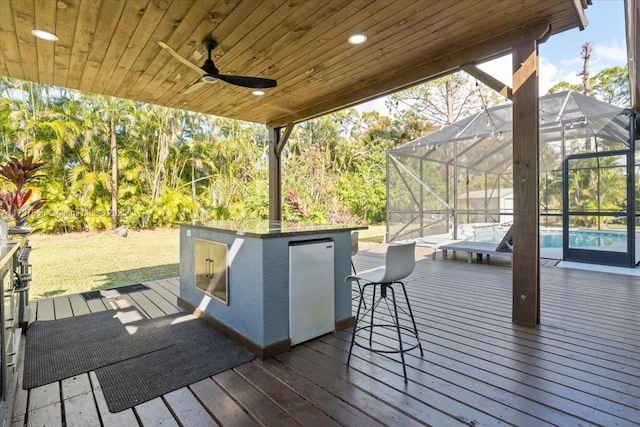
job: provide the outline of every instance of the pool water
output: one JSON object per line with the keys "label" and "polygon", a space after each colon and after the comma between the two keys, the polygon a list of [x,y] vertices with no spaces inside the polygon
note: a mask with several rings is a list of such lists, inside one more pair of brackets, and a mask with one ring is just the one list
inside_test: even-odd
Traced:
{"label": "pool water", "polygon": [[[600,247],[609,246],[617,243],[626,244],[627,239],[625,233],[606,232],[594,231],[581,231],[570,231],[569,236],[569,246],[574,248],[599,246]],[[548,230],[540,230],[540,248],[563,248],[563,240],[562,231]],[[498,244],[504,236],[504,232],[497,232],[483,235],[478,235],[471,241],[493,243]]]}

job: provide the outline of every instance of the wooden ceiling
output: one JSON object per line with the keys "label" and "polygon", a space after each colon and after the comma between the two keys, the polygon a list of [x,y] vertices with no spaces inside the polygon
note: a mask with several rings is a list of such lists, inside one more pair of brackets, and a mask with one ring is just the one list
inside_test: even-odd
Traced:
{"label": "wooden ceiling", "polygon": [[[64,87],[276,126],[302,121],[399,90],[506,51],[523,38],[542,36],[548,27],[555,33],[585,25],[584,10],[589,0],[277,0],[0,0],[0,75]],[[214,51],[214,60],[221,73],[273,78],[279,82],[262,97],[253,96],[250,90],[219,81],[188,94],[182,93],[200,76],[161,48],[157,42],[163,41],[199,67],[205,60],[202,40],[214,38],[220,46]],[[60,38],[56,43],[37,39],[29,32],[34,28],[53,32]],[[348,36],[356,32],[365,33],[368,37],[366,44],[355,46],[346,43]]]}

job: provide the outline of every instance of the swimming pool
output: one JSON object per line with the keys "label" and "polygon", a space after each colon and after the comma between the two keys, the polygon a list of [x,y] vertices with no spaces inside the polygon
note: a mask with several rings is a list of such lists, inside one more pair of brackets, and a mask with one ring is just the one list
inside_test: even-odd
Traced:
{"label": "swimming pool", "polygon": [[[601,247],[610,246],[616,244],[626,244],[627,238],[625,233],[581,230],[569,232],[569,246],[574,248],[587,247]],[[540,230],[540,248],[563,248],[563,236],[561,230]],[[506,231],[502,231],[481,235],[477,235],[473,238],[467,240],[471,241],[493,243],[498,244],[502,239]]]}

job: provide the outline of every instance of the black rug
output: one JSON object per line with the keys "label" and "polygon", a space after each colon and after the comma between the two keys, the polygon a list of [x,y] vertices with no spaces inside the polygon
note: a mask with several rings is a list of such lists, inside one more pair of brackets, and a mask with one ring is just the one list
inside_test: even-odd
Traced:
{"label": "black rug", "polygon": [[189,315],[178,314],[153,320],[159,330],[163,331],[163,337],[174,345],[97,369],[96,373],[108,407],[111,412],[118,412],[134,406],[252,360],[256,357],[243,347],[215,330],[204,322]]}
{"label": "black rug", "polygon": [[131,293],[146,290],[150,288],[142,284],[134,284],[125,286],[117,287],[101,290],[85,292],[80,294],[85,300],[89,300],[103,298],[107,298],[112,296]]}
{"label": "black rug", "polygon": [[155,324],[152,320],[145,319],[135,310],[109,311],[101,312],[50,321],[36,321],[29,326],[25,351],[23,389],[29,389],[91,371],[104,366],[172,346],[172,341]]}

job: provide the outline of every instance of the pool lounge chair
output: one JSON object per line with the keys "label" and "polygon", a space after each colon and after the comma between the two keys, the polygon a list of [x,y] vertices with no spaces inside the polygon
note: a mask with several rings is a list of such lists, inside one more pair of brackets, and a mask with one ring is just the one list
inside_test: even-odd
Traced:
{"label": "pool lounge chair", "polygon": [[[473,255],[475,252],[478,262],[482,262],[484,254],[489,260],[491,255],[512,258],[512,239],[513,239],[511,226],[505,235],[498,245],[491,243],[464,241],[460,241],[441,245],[437,248],[442,252],[443,258],[447,258],[447,251],[460,252],[467,252],[467,258],[468,264],[472,262]],[[432,259],[436,259],[437,250],[432,253]]]}

